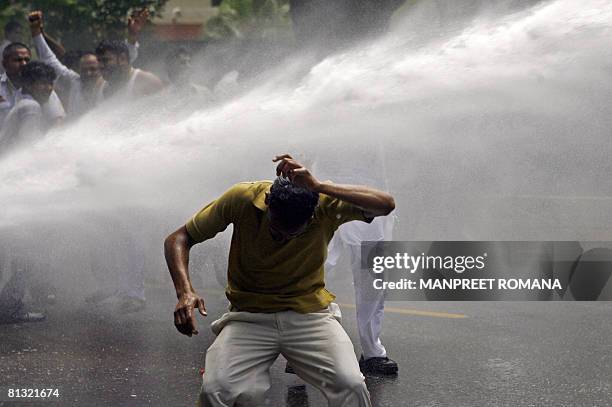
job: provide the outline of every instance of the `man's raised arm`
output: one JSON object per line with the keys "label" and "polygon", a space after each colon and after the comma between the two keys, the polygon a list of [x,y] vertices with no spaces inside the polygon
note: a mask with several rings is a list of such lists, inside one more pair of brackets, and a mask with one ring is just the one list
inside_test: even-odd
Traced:
{"label": "man's raised arm", "polygon": [[277,156],[272,160],[279,163],[276,170],[277,175],[282,175],[290,179],[291,182],[297,185],[308,189],[314,192],[322,193],[327,195],[350,203],[362,209],[365,216],[369,218],[389,215],[395,208],[394,198],[388,193],[366,186],[337,184],[330,182],[321,182],[314,177],[307,168],[295,160],[288,154],[283,155]]}
{"label": "man's raised arm", "polygon": [[32,11],[28,16],[32,38],[38,56],[41,61],[51,66],[54,70],[60,81],[69,81],[75,78],[79,78],[79,74],[71,70],[61,63],[57,57],[52,51],[47,43],[43,34],[43,15],[41,11]]}
{"label": "man's raised arm", "polygon": [[199,334],[196,328],[195,309],[197,307],[201,315],[207,316],[203,298],[197,295],[191,283],[188,268],[190,249],[195,243],[187,231],[186,227],[183,226],[171,234],[165,239],[164,246],[165,257],[175,288],[178,300],[174,313],[174,322],[178,331],[190,337],[194,334]]}
{"label": "man's raised arm", "polygon": [[130,64],[133,64],[138,57],[138,52],[139,46],[138,39],[141,32],[146,22],[149,17],[149,13],[148,9],[144,8],[133,12],[128,19],[127,25],[128,35],[126,42],[127,48],[128,46],[129,60]]}

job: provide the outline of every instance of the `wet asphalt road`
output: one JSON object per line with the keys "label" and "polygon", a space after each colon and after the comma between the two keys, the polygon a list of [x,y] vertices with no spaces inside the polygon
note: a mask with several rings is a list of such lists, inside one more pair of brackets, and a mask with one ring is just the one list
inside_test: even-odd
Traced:
{"label": "wet asphalt road", "polygon": [[[374,406],[612,406],[612,303],[465,302],[461,303],[395,302],[388,304],[383,340],[391,357],[399,361],[400,373],[396,378],[367,378]],[[174,300],[173,291],[168,287],[158,284],[148,290],[149,302],[146,309],[135,314],[119,316],[112,301],[96,307],[89,307],[77,299],[74,306],[67,306],[61,295],[57,305],[48,308],[48,321],[36,324],[0,325],[0,387],[59,388],[60,398],[42,402],[6,402],[6,395],[0,395],[0,405],[123,406],[193,406],[199,389],[199,370],[204,364],[205,350],[214,338],[206,324],[225,310],[224,296],[218,286],[204,291],[209,317],[200,321],[200,336],[189,338],[177,334],[172,323]],[[281,356],[272,369],[272,383],[267,406],[325,406],[326,402],[316,389],[305,385],[298,377],[284,373],[284,361]],[[358,342],[351,296],[347,282],[333,281],[329,284],[343,306],[344,326],[354,342]]]}

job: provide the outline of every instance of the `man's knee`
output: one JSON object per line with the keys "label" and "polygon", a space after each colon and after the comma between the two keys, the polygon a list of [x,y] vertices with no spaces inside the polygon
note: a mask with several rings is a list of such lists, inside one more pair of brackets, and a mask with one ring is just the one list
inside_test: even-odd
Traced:
{"label": "man's knee", "polygon": [[335,384],[337,393],[344,401],[338,405],[347,406],[358,406],[362,407],[371,406],[370,397],[365,381],[359,370],[355,372],[344,372],[337,375]]}
{"label": "man's knee", "polygon": [[203,378],[200,397],[203,406],[234,405],[235,402],[237,406],[246,405],[255,405],[263,400],[267,387],[265,384],[258,381],[248,382],[250,381],[237,382],[224,375],[216,373],[206,372]]}
{"label": "man's knee", "polygon": [[349,390],[353,392],[360,393],[363,391],[368,391],[365,382],[364,377],[358,369],[354,369],[349,371],[347,370],[338,372],[334,378],[335,384],[338,388],[345,390]]}
{"label": "man's knee", "polygon": [[203,376],[200,396],[204,406],[215,405],[216,400],[220,401],[232,399],[231,388],[228,378],[218,374],[218,372],[211,372],[207,371]]}

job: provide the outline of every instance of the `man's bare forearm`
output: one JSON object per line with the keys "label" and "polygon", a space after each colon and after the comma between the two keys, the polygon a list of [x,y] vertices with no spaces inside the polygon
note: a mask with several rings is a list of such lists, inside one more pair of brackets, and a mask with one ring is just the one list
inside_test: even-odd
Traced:
{"label": "man's bare forearm", "polygon": [[166,262],[174,284],[177,296],[180,297],[185,294],[195,293],[191,283],[188,270],[189,256],[190,249],[194,244],[189,235],[184,225],[165,239],[164,246],[164,251]]}
{"label": "man's bare forearm", "polygon": [[50,36],[45,32],[43,32],[43,37],[44,35],[45,40],[54,54],[56,55],[58,59],[62,59],[66,53],[66,51],[59,41]]}
{"label": "man's bare forearm", "polygon": [[203,298],[198,296],[194,290],[190,280],[188,271],[189,253],[190,249],[195,243],[188,233],[186,227],[183,226],[170,235],[165,239],[164,246],[165,257],[175,288],[178,300],[174,313],[174,324],[178,331],[190,337],[195,334],[198,334],[196,320],[194,311],[197,307],[202,317],[207,315]]}
{"label": "man's bare forearm", "polygon": [[322,193],[342,200],[348,202],[361,208],[368,217],[385,216],[392,212],[395,208],[394,198],[390,194],[370,187],[359,185],[349,185],[324,182],[326,183],[320,183],[314,188],[315,192]]}

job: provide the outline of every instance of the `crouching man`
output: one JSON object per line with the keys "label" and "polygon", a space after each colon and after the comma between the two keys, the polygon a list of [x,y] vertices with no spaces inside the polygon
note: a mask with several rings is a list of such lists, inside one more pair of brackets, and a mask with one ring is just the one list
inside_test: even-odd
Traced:
{"label": "crouching man", "polygon": [[330,406],[371,406],[368,392],[349,337],[328,309],[335,296],[325,289],[323,268],[329,243],[340,224],[355,220],[371,222],[374,217],[387,215],[395,208],[394,199],[389,194],[368,187],[319,182],[309,171],[288,154],[275,157],[277,178],[274,182],[247,182],[236,184],[217,199],[206,206],[190,220],[165,240],[165,256],[179,300],[174,315],[174,323],[179,332],[189,336],[196,334],[195,307],[206,316],[204,301],[192,288],[188,271],[189,250],[193,245],[213,237],[233,223],[233,233],[229,255],[227,297],[231,304],[230,311],[211,324],[217,338],[207,351],[200,404],[204,406],[254,405],[261,401],[270,384],[269,370],[279,354],[283,355],[301,378],[323,392]]}

